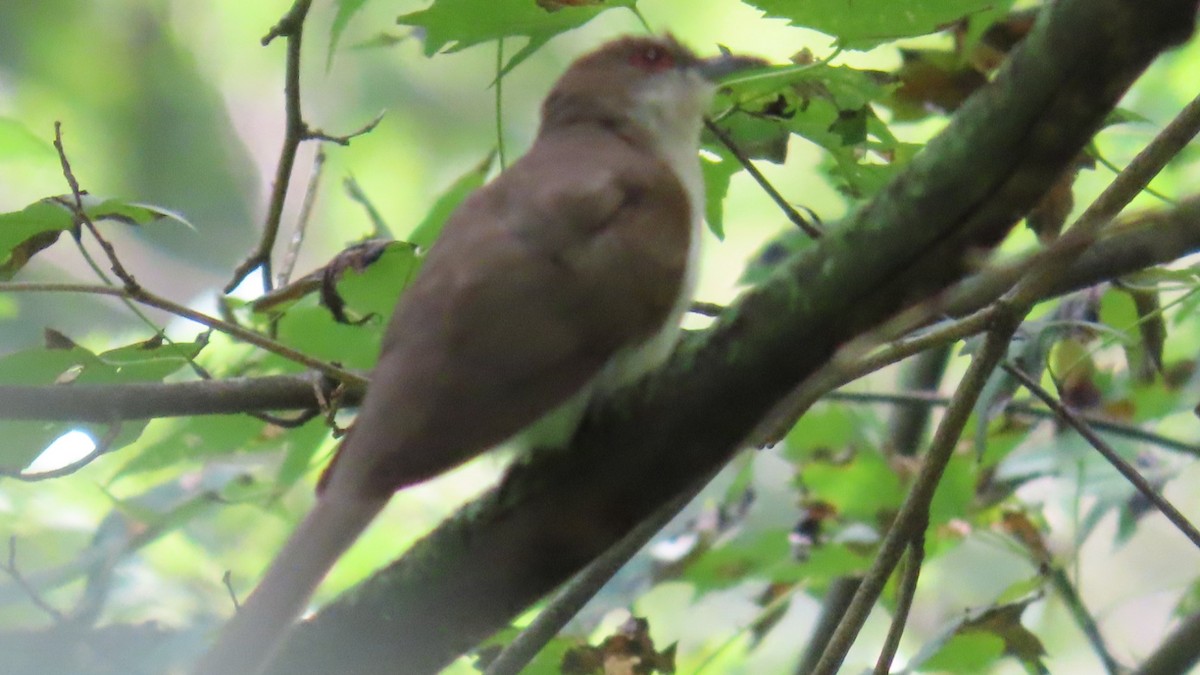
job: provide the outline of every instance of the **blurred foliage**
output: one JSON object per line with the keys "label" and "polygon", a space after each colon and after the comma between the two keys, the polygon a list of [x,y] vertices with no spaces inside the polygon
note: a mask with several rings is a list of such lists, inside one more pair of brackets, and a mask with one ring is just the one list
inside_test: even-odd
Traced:
{"label": "blurred foliage", "polygon": [[[718,124],[804,214],[829,223],[880,189],[993,71],[1028,27],[1031,11],[979,0],[868,1],[726,0],[698,5],[688,0],[457,0],[318,3],[308,19],[301,81],[304,119],[331,134],[354,128],[386,106],[384,124],[344,148],[331,146],[294,278],[265,293],[249,284],[218,301],[219,289],[258,235],[282,134],[283,48],[255,44],[289,3],[51,0],[0,4],[0,278],[103,283],[104,255],[72,219],[72,198],[50,141],[54,121],[63,121],[65,150],[87,195],[86,210],[145,287],[262,332],[310,355],[361,370],[372,366],[387,316],[453,207],[496,170],[491,147],[528,145],[547,84],[571,57],[618,33],[668,29],[703,51],[715,42],[777,62],[728,83],[711,111]],[[221,571],[233,569],[232,587],[244,593],[308,503],[312,484],[348,415],[284,428],[244,414],[106,424],[1,421],[0,469],[69,462],[92,447],[67,432],[84,431],[106,454],[69,476],[34,484],[0,477],[1,538],[19,542],[18,571],[38,598],[67,616],[108,629],[154,625],[95,660],[97,672],[156,672],[195,653],[228,606]],[[922,581],[898,661],[919,672],[1093,671],[1098,663],[1050,579],[1050,566],[1067,571],[1119,661],[1130,663],[1154,648],[1172,617],[1198,610],[1200,560],[1093,451],[1051,422],[1013,412],[1016,385],[996,374],[933,501]],[[910,484],[918,461],[892,452],[887,429],[892,406],[828,400],[810,410],[779,444],[730,469],[525,672],[591,672],[643,649],[663,671],[749,673],[791,672],[829,584],[866,569]],[[1195,345],[1200,343],[1200,275],[1185,263],[1144,273],[1043,306],[1024,327],[1011,353],[1073,404],[1142,433],[1108,433],[1113,445],[1195,520],[1200,511]],[[123,305],[93,296],[0,294],[0,383],[59,384],[151,382],[302,372],[300,365],[158,312],[135,318]],[[708,225],[725,242],[706,253],[702,297],[722,301],[766,277],[789,253],[810,245],[745,174],[739,159],[714,136],[704,136]],[[1194,42],[1157,63],[1122,103],[1125,107],[1040,212],[1047,226],[1014,233],[1002,250],[1013,254],[1049,237],[1112,176],[1104,162],[1124,163],[1193,93],[1200,47]],[[395,498],[383,526],[365,537],[326,583],[318,602],[368,574],[495,477],[499,460],[492,456]],[[0,578],[0,642],[21,645],[46,621],[27,589]],[[1153,185],[1158,194],[1186,196],[1200,177],[1200,152],[1191,147]],[[290,246],[313,161],[306,145],[292,179],[279,248]],[[851,669],[872,662],[887,617],[876,617],[851,657]],[[861,392],[893,392],[898,378],[891,368],[852,385]],[[961,373],[971,343],[951,357],[945,391]],[[136,667],[127,658],[147,639],[157,647]],[[368,238],[381,228],[397,233],[397,242]],[[466,656],[451,671],[474,672]],[[339,189],[353,178],[357,197]],[[882,608],[896,608],[891,586]]]}

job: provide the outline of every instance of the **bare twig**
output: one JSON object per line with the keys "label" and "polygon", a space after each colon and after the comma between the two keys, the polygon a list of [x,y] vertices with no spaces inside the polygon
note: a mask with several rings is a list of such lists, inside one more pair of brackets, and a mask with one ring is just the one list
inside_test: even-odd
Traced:
{"label": "bare twig", "polygon": [[496,145],[500,169],[502,173],[507,167],[506,147],[504,137],[503,110],[503,87],[504,37],[500,35],[497,39],[495,66],[496,74],[494,82],[495,98],[494,104],[495,110]]}
{"label": "bare twig", "polygon": [[332,378],[348,384],[365,385],[366,379],[330,363],[319,360],[250,330],[229,322],[218,319],[153,294],[140,287],[133,289],[87,284],[47,283],[0,283],[0,292],[64,292],[103,295],[120,298],[127,297],[141,304],[157,308],[234,337],[289,360],[304,365]]}
{"label": "bare twig", "polygon": [[1048,572],[1050,582],[1066,606],[1076,623],[1103,664],[1108,675],[1117,675],[1126,671],[1112,655],[1094,619],[1063,569],[1058,566],[1052,566]]}
{"label": "bare twig", "polygon": [[[1200,456],[1200,445],[1161,435],[1136,426],[1107,419],[1091,414],[1075,413],[1094,428],[1126,437],[1147,442],[1170,450],[1183,452],[1195,456]],[[828,392],[822,397],[832,400],[857,403],[877,403],[895,405],[922,405],[930,407],[944,407],[950,404],[950,399],[931,392],[907,392],[903,393],[839,391]],[[1003,412],[1046,418],[1057,417],[1056,413],[1052,410],[1019,402],[1010,402],[1004,407]]]}
{"label": "bare twig", "polygon": [[271,290],[274,281],[271,268],[271,255],[277,238],[291,175],[298,149],[308,131],[301,114],[300,87],[300,59],[304,21],[313,0],[297,0],[284,16],[262,40],[264,47],[277,37],[285,37],[287,45],[284,92],[285,96],[285,134],[275,175],[262,236],[256,248],[234,271],[231,279],[224,288],[224,293],[231,293],[254,269],[261,269],[264,289]]}
{"label": "bare twig", "polygon": [[240,610],[240,603],[237,594],[232,585],[232,573],[230,570],[226,570],[222,576],[222,581],[228,593],[235,612]]}
{"label": "bare twig", "polygon": [[25,593],[36,606],[50,616],[57,624],[66,621],[65,615],[48,603],[37,591],[33,586],[28,583],[19,571],[16,562],[16,535],[9,537],[9,549],[7,562],[2,568]]}
{"label": "bare twig", "polygon": [[547,604],[534,620],[512,640],[488,666],[485,675],[517,675],[562,628],[603,586],[626,563],[660,530],[674,518],[709,481],[705,480],[661,507],[649,518],[638,525],[617,543],[565,585]]}
{"label": "bare twig", "polygon": [[73,202],[71,207],[76,227],[85,226],[95,238],[109,260],[112,272],[124,283],[127,288],[134,289],[138,288],[138,284],[117,258],[114,247],[106,239],[100,235],[91,218],[87,213],[82,202],[82,191],[79,183],[74,174],[66,154],[62,140],[62,122],[56,121],[54,126],[55,130],[55,137],[53,144],[58,154],[63,174],[68,183],[71,190]]}
{"label": "bare twig", "polygon": [[823,599],[820,612],[805,649],[804,655],[795,671],[795,675],[810,675],[831,639],[836,628],[862,582],[862,578],[858,576],[843,576],[832,579]]}
{"label": "bare twig", "polygon": [[748,173],[784,213],[791,222],[815,240],[824,236],[823,230],[817,225],[804,218],[774,187],[740,149],[728,134],[710,119],[705,118],[705,127],[730,151]]}
{"label": "bare twig", "polygon": [[1066,265],[1073,261],[1092,244],[1106,223],[1117,216],[1150,182],[1200,131],[1200,96],[1193,100],[1143,148],[1076,220],[1067,231],[1050,249],[1057,251],[1057,264],[1040,266],[1024,279],[1011,295],[1013,303],[1019,305],[1031,304],[1044,294],[1062,275]]}
{"label": "bare twig", "polygon": [[1059,418],[1073,428],[1149,501],[1196,546],[1200,548],[1200,532],[1131,465],[1127,462],[1082,419],[1020,369],[1009,363],[1005,363],[1000,366],[1010,375],[1016,379],[1029,391],[1054,411]]}
{"label": "bare twig", "polygon": [[1195,612],[1185,618],[1144,662],[1132,675],[1181,675],[1189,672],[1200,660],[1200,612]]}
{"label": "bare twig", "polygon": [[886,637],[874,670],[875,675],[888,675],[906,625],[919,579],[920,570],[925,556],[925,538],[924,531],[928,524],[920,525],[908,545],[908,550],[901,579],[897,589],[896,608]]}
{"label": "bare twig", "polygon": [[769,446],[781,441],[798,419],[811,405],[834,389],[927,349],[948,344],[979,333],[994,319],[995,309],[988,307],[967,317],[916,336],[896,341],[876,351],[857,358],[835,358],[818,377],[820,381],[810,380],[789,395],[768,417],[752,438],[754,445]]}
{"label": "bare twig", "polygon": [[261,269],[264,291],[271,291],[274,287],[271,257],[278,235],[291,177],[300,143],[310,140],[330,142],[345,146],[354,138],[372,131],[382,120],[384,113],[380,112],[375,118],[358,130],[345,135],[332,135],[309,126],[302,116],[300,89],[300,61],[304,22],[313,0],[296,0],[289,10],[261,41],[265,47],[278,36],[286,39],[286,58],[284,87],[285,101],[285,132],[267,209],[267,214],[262,235],[256,247],[234,271],[231,279],[224,288],[224,293],[230,293],[255,269]]}
{"label": "bare twig", "polygon": [[380,111],[375,117],[358,129],[349,133],[340,135],[333,135],[314,128],[308,128],[307,127],[302,140],[313,140],[329,142],[342,146],[348,146],[353,139],[371,132],[378,126],[386,115],[386,111]]}
{"label": "bare twig", "polygon": [[371,238],[378,238],[385,237],[391,239],[395,238],[389,226],[353,176],[349,176],[342,181],[344,189],[348,197],[353,201],[361,205],[367,213],[373,227]]}
{"label": "bare twig", "polygon": [[[136,281],[117,256],[115,248],[100,232],[83,207],[82,200],[83,192],[77,179],[74,175],[62,141],[61,123],[56,121],[54,146],[58,154],[65,178],[72,192],[72,212],[76,223],[82,222],[106,254],[113,272],[122,281],[131,296],[119,298],[122,303],[180,356],[185,359],[196,374],[205,379],[211,379],[211,374],[195,360],[194,356],[167,335],[165,329],[157,324],[136,305],[132,296],[141,293],[148,293]],[[100,268],[83,243],[81,236],[75,236],[75,243],[81,255],[104,285],[114,286],[113,282]]]}
{"label": "bare twig", "polygon": [[277,286],[285,286],[290,280],[301,248],[305,238],[323,173],[326,158],[326,154],[323,147],[319,147],[316,154],[295,230],[285,251],[276,282]]}
{"label": "bare twig", "polygon": [[1007,352],[1008,343],[1024,315],[1019,309],[1016,313],[998,314],[980,349],[975,355],[937,429],[921,469],[884,540],[870,568],[814,671],[815,675],[832,675],[836,673],[908,544],[927,522],[929,505],[941,477],[953,454],[966,423],[989,376]]}

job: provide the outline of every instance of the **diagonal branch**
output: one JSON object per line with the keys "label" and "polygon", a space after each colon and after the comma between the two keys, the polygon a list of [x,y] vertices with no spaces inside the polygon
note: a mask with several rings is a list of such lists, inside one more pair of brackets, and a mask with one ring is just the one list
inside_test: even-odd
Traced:
{"label": "diagonal branch", "polygon": [[300,86],[300,60],[304,21],[311,6],[312,0],[297,0],[285,15],[262,40],[264,47],[277,37],[284,37],[287,44],[284,91],[285,95],[285,133],[276,170],[262,235],[256,248],[235,270],[224,291],[230,294],[254,269],[261,269],[264,290],[272,290],[274,281],[272,271],[271,256],[278,234],[291,176],[299,146],[305,140],[308,130],[301,113]]}
{"label": "diagonal branch", "polygon": [[1200,532],[1131,465],[1126,461],[1083,420],[1043,388],[1026,373],[1010,364],[1005,363],[1001,366],[1007,373],[1015,378],[1029,391],[1054,411],[1056,415],[1087,440],[1090,445],[1096,450],[1180,531],[1196,546],[1200,548]]}
{"label": "diagonal branch", "polygon": [[[308,410],[321,404],[313,389],[319,378],[303,375],[229,379],[209,382],[153,383],[122,385],[22,386],[0,385],[0,419],[43,419],[103,422],[115,420],[279,410]],[[1064,273],[1044,300],[1152,266],[1169,262],[1200,249],[1200,198],[1184,202],[1178,209],[1138,217],[1135,222],[1117,221],[1072,265],[1064,269]],[[844,372],[846,380],[854,380],[925,349],[979,334],[987,325],[988,313],[980,313],[892,344],[853,363]],[[955,305],[955,312],[964,314],[995,300],[997,296],[966,289],[969,301]],[[352,407],[357,404],[363,389],[362,384],[343,380],[348,385],[342,402]],[[40,290],[10,283],[0,283],[0,293]],[[121,293],[120,289],[100,291],[98,286],[58,289],[113,294]],[[339,379],[333,371],[326,371],[332,379]],[[864,395],[839,393],[842,397]],[[1119,434],[1127,431],[1113,428]]]}
{"label": "diagonal branch", "polygon": [[1195,0],[1060,0],[1052,5],[994,81],[963,107],[945,131],[919,154],[900,177],[837,229],[780,267],[768,282],[745,295],[702,336],[685,344],[656,376],[604,403],[565,452],[546,452],[513,468],[500,487],[463,509],[403,557],[319,612],[292,635],[271,672],[378,673],[400,662],[414,672],[433,671],[508,622],[513,615],[569,578],[660,506],[703,475],[726,462],[769,409],[830,360],[839,347],[956,283],[969,271],[972,252],[997,242],[1074,158],[1099,127],[1122,93],[1159,51],[1186,38],[1195,21]]}

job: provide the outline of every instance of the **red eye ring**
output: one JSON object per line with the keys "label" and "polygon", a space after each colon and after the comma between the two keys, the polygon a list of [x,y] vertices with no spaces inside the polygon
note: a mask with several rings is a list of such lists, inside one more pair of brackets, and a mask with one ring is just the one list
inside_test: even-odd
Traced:
{"label": "red eye ring", "polygon": [[657,45],[650,45],[633,52],[630,58],[632,65],[647,71],[653,72],[667,69],[674,65],[674,56],[666,49]]}

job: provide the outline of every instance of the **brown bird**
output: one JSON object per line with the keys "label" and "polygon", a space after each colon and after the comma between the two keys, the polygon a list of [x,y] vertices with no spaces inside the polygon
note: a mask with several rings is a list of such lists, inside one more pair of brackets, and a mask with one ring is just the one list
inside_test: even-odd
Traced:
{"label": "brown bird", "polygon": [[449,219],[417,277],[401,297],[386,334],[381,355],[355,425],[320,480],[316,504],[276,558],[264,578],[195,669],[197,675],[253,674],[264,668],[328,570],[386,504],[394,492],[448,470],[523,431],[540,443],[566,441],[591,397],[631,382],[661,363],[673,349],[695,282],[705,196],[697,152],[702,120],[720,76],[760,61],[727,55],[701,60],[672,38],[639,37],[612,41],[572,64],[544,101],[539,132],[530,152],[466,200]]}

